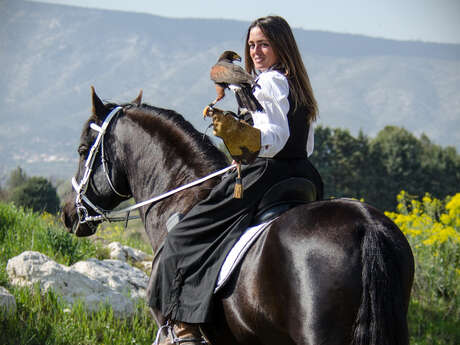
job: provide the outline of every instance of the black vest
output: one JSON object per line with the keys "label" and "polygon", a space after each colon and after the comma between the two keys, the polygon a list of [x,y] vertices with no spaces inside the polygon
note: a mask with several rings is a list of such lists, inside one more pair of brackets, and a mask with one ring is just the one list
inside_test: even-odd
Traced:
{"label": "black vest", "polygon": [[307,118],[308,110],[306,106],[298,106],[295,112],[292,106],[294,103],[290,93],[288,99],[290,106],[289,111],[287,115],[290,135],[283,149],[276,154],[273,158],[280,159],[305,159],[308,157],[306,149],[309,130],[309,124]]}

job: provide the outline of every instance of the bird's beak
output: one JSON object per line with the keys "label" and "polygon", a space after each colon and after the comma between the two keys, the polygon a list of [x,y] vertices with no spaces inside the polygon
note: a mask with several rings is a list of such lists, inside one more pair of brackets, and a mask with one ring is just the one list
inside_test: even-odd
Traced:
{"label": "bird's beak", "polygon": [[242,58],[237,54],[236,53],[233,57],[234,60],[237,61],[241,62],[242,60]]}

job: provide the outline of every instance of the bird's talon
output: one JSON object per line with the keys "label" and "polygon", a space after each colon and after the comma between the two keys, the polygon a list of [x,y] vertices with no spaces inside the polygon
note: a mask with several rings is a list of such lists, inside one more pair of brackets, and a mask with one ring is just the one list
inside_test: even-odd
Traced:
{"label": "bird's talon", "polygon": [[208,116],[212,116],[212,111],[213,109],[211,105],[209,105],[205,107],[203,111],[203,117],[206,118]]}

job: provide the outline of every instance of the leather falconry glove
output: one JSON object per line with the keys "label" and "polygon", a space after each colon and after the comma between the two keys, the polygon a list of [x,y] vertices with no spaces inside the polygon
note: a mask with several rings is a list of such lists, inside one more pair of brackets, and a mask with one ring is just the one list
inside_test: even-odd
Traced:
{"label": "leather falconry glove", "polygon": [[261,147],[261,134],[260,130],[251,126],[244,121],[238,120],[233,112],[225,111],[215,108],[208,109],[207,115],[211,115],[214,129],[213,133],[224,141],[224,143],[233,159],[239,163],[248,164],[254,161],[257,157]]}

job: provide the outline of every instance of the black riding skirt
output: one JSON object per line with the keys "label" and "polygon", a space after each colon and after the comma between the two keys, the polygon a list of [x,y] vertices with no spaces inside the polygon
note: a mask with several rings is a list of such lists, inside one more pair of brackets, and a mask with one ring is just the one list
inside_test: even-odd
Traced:
{"label": "black riding skirt", "polygon": [[149,306],[161,311],[167,319],[191,323],[211,322],[213,309],[213,293],[220,268],[228,252],[248,226],[259,202],[265,191],[277,182],[290,177],[306,177],[315,184],[319,198],[321,198],[323,186],[320,176],[308,159],[290,160],[283,160],[264,158],[258,158],[254,163],[242,166],[242,176],[244,191],[243,199],[234,199],[233,195],[236,176],[236,171],[226,174],[218,185],[212,190],[207,198],[196,204],[168,234],[161,255],[158,272],[153,284],[149,298]]}

